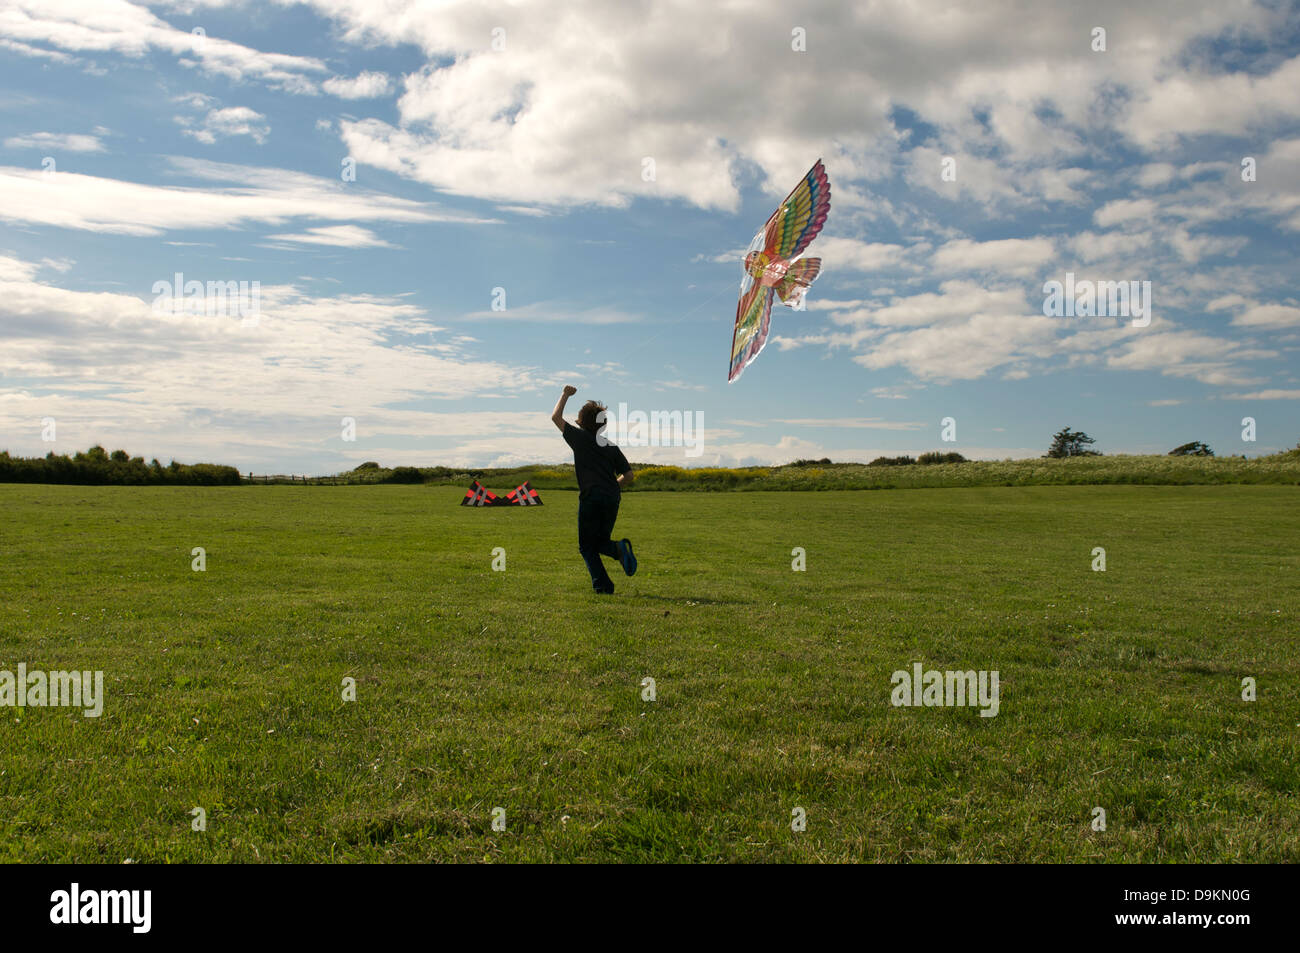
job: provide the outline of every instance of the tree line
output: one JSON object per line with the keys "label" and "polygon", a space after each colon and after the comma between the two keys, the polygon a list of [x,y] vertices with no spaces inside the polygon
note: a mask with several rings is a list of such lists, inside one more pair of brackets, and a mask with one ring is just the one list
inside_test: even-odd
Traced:
{"label": "tree line", "polygon": [[[208,463],[182,464],[174,461],[164,466],[156,458],[146,463],[142,457],[131,457],[123,450],[108,451],[97,445],[71,456],[49,453],[44,457],[13,457],[6,451],[0,451],[0,483],[31,483],[101,485],[240,485],[242,476],[235,467]],[[420,468],[405,466],[382,468],[377,462],[367,461],[341,477],[360,478],[373,474],[374,479],[358,479],[357,482],[420,483],[466,472],[474,477],[483,471],[463,471],[442,467]],[[1090,447],[1096,441],[1086,433],[1066,427],[1054,435],[1046,457],[1057,458],[1101,455]],[[881,457],[871,461],[870,466],[901,466],[968,462],[961,454],[934,451],[917,456]],[[1203,442],[1195,441],[1173,448],[1169,456],[1215,456],[1214,451]],[[795,460],[790,467],[834,466],[829,458]]]}
{"label": "tree line", "polygon": [[[1068,426],[1055,434],[1045,458],[1063,458],[1081,456],[1101,456],[1099,452],[1089,448],[1097,441],[1084,432],[1071,430]],[[1174,448],[1167,454],[1170,456],[1215,456],[1214,451],[1202,441],[1193,441]]]}
{"label": "tree line", "polygon": [[71,456],[49,453],[44,457],[13,457],[6,451],[0,451],[0,482],[93,485],[239,485],[241,476],[235,467],[207,463],[183,464],[173,461],[165,466],[155,458],[147,464],[142,457],[131,457],[123,450],[108,451],[97,445]]}

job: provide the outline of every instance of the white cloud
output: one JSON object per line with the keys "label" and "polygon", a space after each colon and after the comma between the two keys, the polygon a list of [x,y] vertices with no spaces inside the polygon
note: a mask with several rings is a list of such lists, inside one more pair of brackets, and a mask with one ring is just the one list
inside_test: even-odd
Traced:
{"label": "white cloud", "polygon": [[7,282],[18,282],[30,280],[38,272],[39,267],[36,263],[19,259],[13,257],[0,255],[0,281]]}
{"label": "white cloud", "polygon": [[[896,268],[903,264],[907,254],[915,254],[916,250],[909,251],[896,244],[876,243],[841,237],[820,237],[808,248],[805,257],[822,257],[824,270],[872,272]],[[744,254],[743,250],[735,260],[743,262]]]}
{"label": "white cloud", "polygon": [[1143,90],[1122,123],[1122,127],[1139,146],[1148,147],[1170,144],[1178,139],[1200,134],[1239,135],[1275,122],[1300,119],[1300,99],[1295,95],[1300,83],[1300,56],[1288,60],[1264,76],[1235,73],[1214,75],[1183,73],[1168,76]]}
{"label": "white cloud", "polygon": [[934,266],[942,272],[976,271],[1022,276],[1036,274],[1055,256],[1053,241],[1046,238],[1010,239],[980,242],[963,239],[950,241],[937,249],[933,257]]}
{"label": "white cloud", "polygon": [[1294,327],[1300,327],[1300,307],[1276,304],[1255,304],[1233,318],[1231,324],[1239,326],[1256,327],[1268,329]]}
{"label": "white cloud", "polygon": [[312,74],[329,72],[323,62],[315,58],[263,52],[214,36],[203,36],[173,27],[143,6],[122,0],[8,0],[0,16],[0,37],[22,44],[43,43],[66,51],[114,53],[136,60],[155,50],[176,56],[179,63],[238,82],[253,78],[290,93],[309,94],[317,92]]}
{"label": "white cloud", "polygon": [[[706,208],[737,209],[737,179],[751,162],[772,194],[783,194],[819,152],[845,207],[876,214],[871,189],[853,182],[882,177],[902,152],[910,180],[942,194],[994,204],[1082,203],[1098,175],[1068,162],[1094,151],[1093,134],[1118,130],[1141,149],[1206,131],[1249,130],[1295,118],[1300,58],[1285,61],[1265,75],[1200,73],[1186,66],[1196,43],[1230,33],[1239,41],[1269,40],[1287,23],[1283,10],[1237,0],[1198,5],[1192,15],[1173,0],[1144,5],[1100,2],[1114,48],[1105,55],[1091,54],[1068,0],[1040,3],[1028,17],[1015,0],[986,0],[977,11],[955,11],[947,3],[883,0],[869,9],[827,4],[810,11],[812,46],[807,54],[791,53],[789,13],[781,4],[703,7],[678,0],[613,9],[601,0],[575,0],[562,8],[476,0],[312,0],[309,5],[332,21],[342,42],[356,46],[414,46],[424,51],[430,65],[404,77],[396,124],[369,117],[340,123],[345,144],[358,159],[449,191],[515,204],[622,206],[639,197],[677,198]],[[63,50],[107,52],[138,58],[159,49],[211,74],[262,82],[296,93],[330,92],[347,97],[381,95],[390,85],[386,73],[365,71],[352,78],[334,76],[318,58],[261,52],[215,36],[196,37],[127,0],[11,0],[0,33],[12,43],[40,42]],[[902,106],[941,132],[943,147],[913,148],[891,118]],[[959,160],[957,182],[940,182],[938,160],[949,153]],[[1155,162],[1143,182],[1167,181],[1168,171]],[[641,177],[646,156],[656,161],[653,181]],[[503,49],[491,43],[497,27],[505,28]],[[168,4],[188,14],[190,2]]]}
{"label": "white cloud", "polygon": [[[454,1],[431,8],[382,0],[316,0],[315,7],[337,21],[351,42],[419,45],[438,65],[406,77],[396,125],[367,118],[342,125],[346,145],[359,159],[436,186],[501,201],[621,205],[638,196],[680,198],[706,208],[735,209],[737,170],[752,161],[772,194],[782,194],[820,152],[850,205],[867,206],[850,182],[879,174],[902,147],[890,114],[903,105],[943,132],[945,152],[926,145],[909,153],[909,179],[944,195],[1029,204],[1084,201],[1094,173],[1062,161],[1090,153],[1089,134],[1125,118],[1136,102],[1146,116],[1160,114],[1159,93],[1175,97],[1168,69],[1191,40],[1230,29],[1243,36],[1266,36],[1283,19],[1280,13],[1232,1],[1188,17],[1110,2],[1103,11],[1117,50],[1104,56],[1090,54],[1068,3],[1040,4],[1029,18],[1011,1],[990,0],[975,12],[955,12],[949,4],[881,2],[868,12],[852,5],[821,6],[814,15],[814,45],[805,56],[789,52],[789,13],[779,4],[746,6],[744,17],[725,5],[700,7],[679,0],[615,10],[596,0],[554,8]],[[948,153],[959,159],[956,183],[940,182],[938,160]],[[505,49],[491,48],[492,28],[505,25]],[[655,159],[655,181],[641,179],[642,158]],[[1287,78],[1245,93],[1267,96]],[[1120,127],[1150,136],[1135,120]],[[984,159],[996,147],[1009,158]]]}
{"label": "white cloud", "polygon": [[391,86],[390,79],[387,74],[380,72],[363,71],[354,78],[335,77],[325,80],[322,84],[322,89],[326,92],[344,99],[353,100],[375,98],[387,95]]}
{"label": "white cloud", "polygon": [[1190,234],[1187,229],[1180,228],[1172,231],[1168,237],[1169,242],[1183,260],[1190,264],[1196,264],[1207,256],[1225,254],[1230,256],[1235,254],[1247,244],[1247,239],[1240,236],[1226,237]]}
{"label": "white cloud", "polygon": [[303,233],[270,235],[267,239],[290,242],[352,248],[378,247],[389,248],[395,247],[366,228],[350,225],[311,227]]}
{"label": "white cloud", "polygon": [[959,380],[974,379],[1049,344],[1060,328],[1057,323],[1041,315],[982,313],[955,323],[891,333],[873,343],[866,353],[855,356],[856,362],[871,370],[901,365],[918,378],[930,380]]}
{"label": "white cloud", "polygon": [[171,165],[177,173],[225,185],[207,184],[200,188],[151,185],[66,172],[48,176],[37,170],[0,166],[0,220],[126,235],[157,235],[177,229],[235,228],[254,222],[277,224],[300,217],[322,220],[379,221],[414,223],[446,221],[481,224],[495,221],[448,213],[431,204],[390,197],[331,180],[280,169],[175,158]]}
{"label": "white cloud", "polygon": [[[509,205],[500,205],[496,207],[501,211],[537,218],[544,217],[550,214],[548,210],[529,206]],[[584,240],[584,243],[595,244],[612,244],[612,242],[599,242],[592,240]]]}
{"label": "white cloud", "polygon": [[0,48],[24,56],[43,59],[64,64],[77,63],[77,58],[59,52],[36,47],[26,43],[8,39],[0,39]]}
{"label": "white cloud", "polygon": [[1207,311],[1236,311],[1230,322],[1232,326],[1257,328],[1263,330],[1276,330],[1300,326],[1300,308],[1292,304],[1263,303],[1234,292],[1213,299],[1204,306]]}
{"label": "white cloud", "polygon": [[1140,251],[1150,249],[1155,242],[1150,232],[1113,232],[1097,233],[1086,230],[1069,240],[1069,247],[1082,262],[1090,264],[1097,261],[1122,259],[1129,260]]}
{"label": "white cloud", "polygon": [[184,133],[206,144],[213,144],[219,139],[247,135],[260,145],[265,141],[270,132],[270,126],[265,116],[248,107],[228,107],[210,110],[199,128],[189,128],[192,124],[188,117],[177,117],[177,122],[185,127]]}
{"label": "white cloud", "polygon": [[33,149],[45,151],[60,151],[84,153],[105,151],[99,136],[83,134],[63,134],[44,132],[37,132],[28,134],[10,137],[4,140],[5,147],[19,149]]}
{"label": "white cloud", "polygon": [[1095,212],[1093,216],[1094,223],[1098,226],[1104,228],[1133,221],[1151,221],[1155,216],[1159,207],[1153,199],[1143,198],[1141,199],[1119,199],[1109,202]]}
{"label": "white cloud", "polygon": [[978,283],[966,280],[951,280],[941,283],[939,292],[927,292],[905,297],[894,297],[889,304],[882,307],[866,307],[851,311],[832,313],[833,322],[844,325],[862,325],[871,324],[892,327],[902,327],[954,323],[975,313],[1002,312],[1041,313],[1041,308],[1029,309],[1024,288],[989,289]]}
{"label": "white cloud", "polygon": [[1110,355],[1107,361],[1109,367],[1130,370],[1157,370],[1166,375],[1194,378],[1210,385],[1227,386],[1254,383],[1258,378],[1245,374],[1234,361],[1275,356],[1275,352],[1260,350],[1247,350],[1238,342],[1190,330],[1142,334],[1132,337],[1122,349]]}
{"label": "white cloud", "polygon": [[215,105],[216,101],[213,97],[206,94],[195,92],[191,92],[173,97],[171,101],[185,104],[195,109],[205,109]]}
{"label": "white cloud", "polygon": [[317,297],[290,286],[263,287],[259,323],[248,328],[237,318],[189,316],[151,307],[151,302],[128,294],[72,291],[34,279],[37,264],[0,257],[0,378],[37,378],[41,388],[0,388],[0,397],[26,394],[33,399],[0,403],[0,433],[33,433],[31,450],[42,449],[30,424],[33,412],[58,418],[60,439],[82,447],[106,439],[139,452],[211,457],[239,465],[281,459],[285,453],[330,451],[338,444],[340,416],[355,416],[360,432],[428,436],[455,416],[403,409],[416,399],[527,392],[539,384],[533,369],[477,358],[417,306],[397,298],[360,294]]}
{"label": "white cloud", "polygon": [[1206,304],[1206,311],[1213,311],[1230,309],[1251,303],[1246,298],[1239,294],[1235,293],[1230,293],[1216,298]]}

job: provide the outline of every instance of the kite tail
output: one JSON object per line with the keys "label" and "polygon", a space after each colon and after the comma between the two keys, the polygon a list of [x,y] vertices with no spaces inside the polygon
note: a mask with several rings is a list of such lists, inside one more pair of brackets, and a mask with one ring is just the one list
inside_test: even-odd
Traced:
{"label": "kite tail", "polygon": [[797,307],[811,284],[819,274],[822,260],[818,258],[803,258],[792,263],[787,273],[775,286],[775,291],[783,303],[790,307]]}

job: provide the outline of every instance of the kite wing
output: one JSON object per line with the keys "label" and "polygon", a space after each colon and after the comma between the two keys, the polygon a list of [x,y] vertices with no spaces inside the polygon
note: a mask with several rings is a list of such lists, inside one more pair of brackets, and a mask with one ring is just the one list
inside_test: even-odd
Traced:
{"label": "kite wing", "polygon": [[764,227],[765,249],[769,256],[790,260],[801,254],[821,231],[828,217],[830,205],[830,185],[821,159],[819,159],[773,214]]}
{"label": "kite wing", "polygon": [[489,490],[484,487],[475,479],[459,505],[466,506],[490,506],[499,505],[499,498]]}
{"label": "kite wing", "polygon": [[820,272],[821,258],[801,258],[791,263],[785,275],[775,286],[776,293],[784,304],[793,308],[799,308],[808,288]]}
{"label": "kite wing", "polygon": [[750,281],[749,290],[742,294],[738,303],[728,380],[732,382],[738,378],[746,366],[756,358],[767,342],[773,294],[773,288]]}
{"label": "kite wing", "polygon": [[531,488],[529,481],[525,481],[506,497],[508,504],[524,506],[543,504],[537,491]]}

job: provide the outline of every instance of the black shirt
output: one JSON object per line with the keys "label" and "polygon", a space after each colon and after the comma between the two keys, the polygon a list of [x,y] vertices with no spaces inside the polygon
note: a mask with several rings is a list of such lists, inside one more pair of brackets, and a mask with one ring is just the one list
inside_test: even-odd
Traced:
{"label": "black shirt", "polygon": [[618,502],[620,496],[620,488],[616,478],[632,469],[619,446],[599,440],[596,435],[566,422],[563,431],[564,440],[573,449],[575,470],[580,492],[580,499],[605,499]]}

